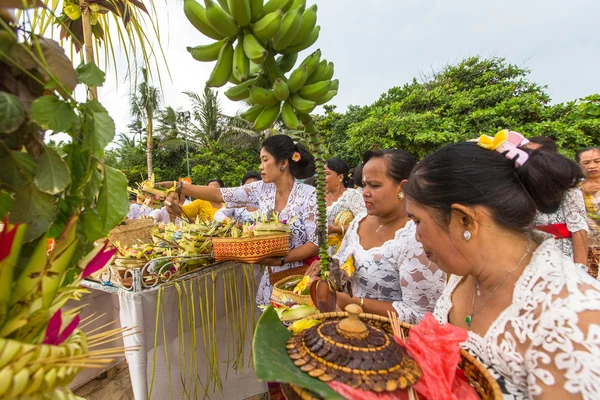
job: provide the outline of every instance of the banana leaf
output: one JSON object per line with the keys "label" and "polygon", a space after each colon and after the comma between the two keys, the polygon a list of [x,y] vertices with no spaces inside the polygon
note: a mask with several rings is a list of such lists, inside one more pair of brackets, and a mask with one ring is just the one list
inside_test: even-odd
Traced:
{"label": "banana leaf", "polygon": [[329,400],[343,400],[342,396],[333,391],[328,385],[300,370],[289,357],[286,348],[287,341],[292,335],[281,323],[273,307],[269,306],[258,321],[253,341],[254,368],[257,377],[262,381],[288,383],[310,390],[324,399]]}

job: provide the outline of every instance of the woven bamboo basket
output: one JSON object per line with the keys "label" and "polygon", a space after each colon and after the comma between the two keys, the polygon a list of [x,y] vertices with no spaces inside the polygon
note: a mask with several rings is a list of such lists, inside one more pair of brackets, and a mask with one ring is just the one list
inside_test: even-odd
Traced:
{"label": "woven bamboo basket", "polygon": [[303,275],[291,275],[275,283],[271,298],[272,301],[279,303],[279,299],[289,298],[290,299],[297,304],[301,304],[305,305],[314,306],[313,302],[310,295],[303,295],[295,293],[291,290],[283,289],[283,285],[289,281],[299,278],[303,278]]}
{"label": "woven bamboo basket", "polygon": [[250,264],[255,264],[262,259],[267,257],[286,256],[289,252],[289,233],[260,236],[254,236],[239,238],[212,238],[214,256],[217,262],[226,261],[237,261]]}
{"label": "woven bamboo basket", "polygon": [[118,242],[123,246],[131,246],[141,241],[144,243],[152,243],[152,237],[151,230],[154,225],[154,219],[134,219],[136,220],[126,219],[123,223],[112,229],[109,234],[109,239],[112,244]]}
{"label": "woven bamboo basket", "polygon": [[[485,367],[470,354],[461,348],[461,360],[458,367],[464,372],[469,382],[482,400],[503,400],[503,395],[501,389],[496,381]],[[319,400],[320,398],[308,390],[292,385],[284,385],[284,393],[288,400],[296,399],[309,400]],[[361,313],[360,319],[391,334],[393,334],[389,318],[373,314],[365,313]],[[348,312],[341,312],[336,312],[316,314],[305,318],[306,320],[319,319],[340,319],[348,317]],[[401,321],[401,325],[407,337],[412,325]]]}
{"label": "woven bamboo basket", "polygon": [[[27,398],[38,398],[45,394],[65,386],[72,381],[82,368],[74,365],[82,364],[82,357],[88,352],[86,335],[81,330],[76,330],[64,344],[58,346],[39,344],[29,344],[10,339],[0,338],[0,374],[3,378],[3,384],[0,390],[1,398],[5,400]],[[79,361],[66,361],[73,358]]]}

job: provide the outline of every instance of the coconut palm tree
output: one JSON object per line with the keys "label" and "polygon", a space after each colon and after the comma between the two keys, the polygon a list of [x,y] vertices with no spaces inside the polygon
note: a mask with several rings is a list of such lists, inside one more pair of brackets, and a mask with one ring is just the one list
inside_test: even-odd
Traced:
{"label": "coconut palm tree", "polygon": [[133,92],[130,97],[130,112],[132,116],[146,124],[147,148],[147,160],[148,178],[150,181],[152,174],[152,157],[153,135],[153,121],[155,113],[159,108],[162,101],[162,97],[159,89],[150,85],[148,81],[148,69],[142,68],[141,73],[142,79],[137,88],[137,91]]}

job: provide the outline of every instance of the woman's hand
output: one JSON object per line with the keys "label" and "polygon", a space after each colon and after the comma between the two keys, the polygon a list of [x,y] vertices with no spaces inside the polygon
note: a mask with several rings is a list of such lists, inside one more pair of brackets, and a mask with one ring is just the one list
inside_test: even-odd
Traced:
{"label": "woman's hand", "polygon": [[328,234],[340,234],[341,232],[341,227],[333,225],[328,225]]}
{"label": "woman's hand", "polygon": [[305,274],[305,275],[310,277],[312,281],[313,280],[314,280],[319,276],[320,272],[320,260],[317,260],[313,262],[307,270]]}
{"label": "woman's hand", "polygon": [[354,303],[353,298],[348,295],[348,294],[341,292],[336,292],[336,302],[337,308],[338,306],[341,311],[344,311],[346,306],[350,304]]}

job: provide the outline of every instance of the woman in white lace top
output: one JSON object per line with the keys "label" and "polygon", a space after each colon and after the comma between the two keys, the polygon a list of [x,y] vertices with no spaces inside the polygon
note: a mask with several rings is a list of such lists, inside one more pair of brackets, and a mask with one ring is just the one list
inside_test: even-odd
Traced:
{"label": "woman in white lace top", "polygon": [[[314,175],[314,158],[302,144],[296,144],[286,135],[275,135],[268,138],[263,142],[260,154],[261,160],[260,168],[262,180],[236,188],[224,188],[218,189],[206,186],[197,186],[185,184],[179,186],[178,191],[190,196],[213,202],[225,202],[228,208],[253,207],[267,215],[271,212],[278,212],[281,219],[291,221],[290,252],[284,257],[271,257],[261,260],[259,264],[271,266],[274,272],[304,265],[302,261],[318,254],[317,207],[315,188],[298,182],[295,178],[302,179]],[[268,304],[273,288],[269,280],[269,273],[266,269],[260,281],[256,302],[260,305]]]}
{"label": "woman in white lace top", "polygon": [[445,287],[445,274],[427,259],[420,244],[415,240],[415,225],[405,213],[403,187],[411,170],[415,164],[415,159],[410,153],[399,150],[386,150],[365,152],[363,173],[364,189],[363,194],[367,211],[357,215],[347,231],[338,253],[334,258],[341,265],[353,256],[356,272],[349,278],[352,287],[353,297],[343,293],[337,293],[337,306],[343,310],[348,303],[360,304],[365,312],[387,315],[387,311],[396,311],[401,320],[411,323],[418,323],[425,313],[433,311],[436,302]]}
{"label": "woman in white lace top", "polygon": [[556,153],[530,151],[522,149],[525,139],[519,133],[504,131],[493,140],[485,137],[477,143],[460,143],[449,145],[423,159],[413,171],[406,185],[407,209],[417,225],[417,235],[430,259],[452,276],[446,289],[438,301],[434,314],[441,323],[451,323],[469,330],[468,340],[461,346],[480,360],[498,381],[507,399],[539,398],[543,399],[600,398],[600,285],[584,272],[575,267],[573,261],[562,253],[551,236],[530,231],[538,208],[549,214],[557,210],[567,189],[574,187],[581,173],[573,162]]}

